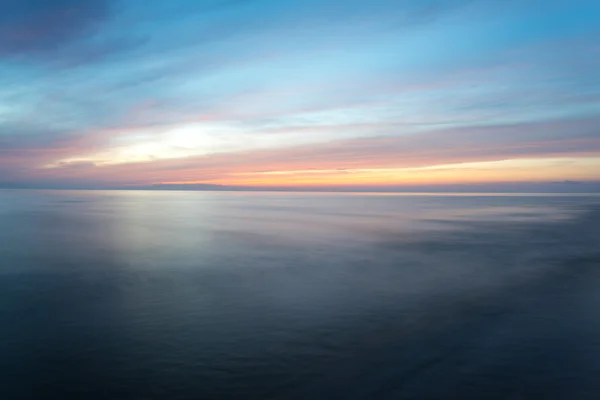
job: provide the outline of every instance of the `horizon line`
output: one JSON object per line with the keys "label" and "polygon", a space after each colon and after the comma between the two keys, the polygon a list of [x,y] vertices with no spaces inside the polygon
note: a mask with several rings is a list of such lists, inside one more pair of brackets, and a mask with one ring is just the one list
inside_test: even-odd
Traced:
{"label": "horizon line", "polygon": [[600,196],[600,190],[573,192],[543,191],[491,190],[487,191],[449,190],[402,190],[363,190],[341,189],[336,190],[292,189],[281,189],[273,188],[263,189],[251,188],[197,189],[169,188],[137,188],[133,187],[123,188],[76,188],[54,187],[0,187],[0,190],[5,191],[27,190],[36,191],[119,191],[174,192],[227,192],[250,193],[331,193],[379,194],[402,195],[402,194],[411,195],[430,195],[434,194],[455,195],[576,195],[596,195]]}

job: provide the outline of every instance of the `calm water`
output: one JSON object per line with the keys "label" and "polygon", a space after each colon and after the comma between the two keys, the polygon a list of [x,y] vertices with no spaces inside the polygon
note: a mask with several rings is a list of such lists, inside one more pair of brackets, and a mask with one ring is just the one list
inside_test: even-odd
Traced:
{"label": "calm water", "polygon": [[600,399],[600,196],[466,196],[180,192],[0,191],[0,399],[176,399]]}

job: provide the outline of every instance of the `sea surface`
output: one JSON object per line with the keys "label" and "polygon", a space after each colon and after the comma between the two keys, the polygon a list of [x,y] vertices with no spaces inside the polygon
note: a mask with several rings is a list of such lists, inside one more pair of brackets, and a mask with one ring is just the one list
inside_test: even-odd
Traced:
{"label": "sea surface", "polygon": [[119,191],[66,191],[0,190],[0,399],[172,400],[221,399],[371,399],[600,399],[600,197],[592,195],[367,194]]}

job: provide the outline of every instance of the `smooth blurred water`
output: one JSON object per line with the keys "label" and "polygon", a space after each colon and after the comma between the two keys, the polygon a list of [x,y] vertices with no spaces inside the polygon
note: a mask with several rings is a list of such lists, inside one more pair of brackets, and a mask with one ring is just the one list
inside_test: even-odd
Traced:
{"label": "smooth blurred water", "polygon": [[0,191],[0,399],[471,399],[599,399],[600,393],[600,197],[553,195],[412,195],[128,191],[11,191]]}

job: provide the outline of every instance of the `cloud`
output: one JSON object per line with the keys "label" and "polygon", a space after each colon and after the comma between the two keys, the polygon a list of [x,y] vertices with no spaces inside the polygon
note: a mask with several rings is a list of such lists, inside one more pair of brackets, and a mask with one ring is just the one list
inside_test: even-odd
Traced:
{"label": "cloud", "polygon": [[[590,119],[550,123],[522,124],[499,126],[483,126],[466,129],[448,129],[399,137],[382,137],[341,140],[279,149],[257,150],[217,154],[185,158],[93,167],[82,160],[74,160],[80,168],[72,169],[59,168],[31,171],[31,177],[109,183],[116,186],[131,183],[146,185],[163,182],[178,182],[224,184],[250,182],[264,179],[266,171],[271,171],[268,177],[283,180],[295,171],[307,171],[296,175],[302,178],[321,175],[328,179],[356,174],[394,175],[393,169],[443,166],[425,171],[411,171],[413,177],[415,173],[437,175],[457,172],[457,176],[476,172],[485,178],[485,164],[453,170],[452,164],[495,162],[504,160],[569,159],[600,157],[600,119]],[[519,180],[538,175],[537,171],[545,164],[553,171],[572,171],[580,167],[583,174],[590,175],[597,165],[583,162],[564,166],[552,160],[548,162],[513,163],[517,169],[506,168],[506,181],[519,175]],[[550,179],[573,179],[568,175],[557,175]],[[288,171],[288,175],[277,178],[277,171]],[[493,173],[496,177],[501,169],[494,165]]]}
{"label": "cloud", "polygon": [[17,151],[34,150],[49,150],[60,147],[62,142],[67,134],[66,132],[25,122],[17,123],[0,123],[0,154]]}
{"label": "cloud", "polygon": [[93,33],[108,17],[114,0],[5,0],[2,4],[2,13],[0,17],[0,56],[10,56],[37,55],[57,51],[80,40]]}
{"label": "cloud", "polygon": [[[0,173],[32,180],[77,180],[99,183],[223,180],[258,171],[294,171],[414,167],[494,160],[588,155],[598,151],[598,123],[592,117],[600,113],[600,83],[596,71],[599,59],[596,2],[585,2],[583,9],[561,0],[540,10],[538,0],[496,2],[460,0],[377,0],[319,1],[221,0],[135,1],[105,0],[4,0],[0,24]],[[579,178],[556,176],[555,180]]]}

